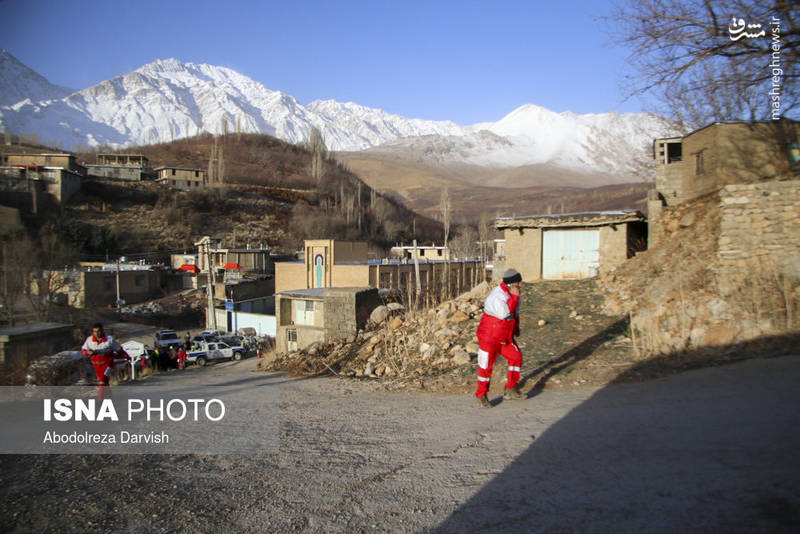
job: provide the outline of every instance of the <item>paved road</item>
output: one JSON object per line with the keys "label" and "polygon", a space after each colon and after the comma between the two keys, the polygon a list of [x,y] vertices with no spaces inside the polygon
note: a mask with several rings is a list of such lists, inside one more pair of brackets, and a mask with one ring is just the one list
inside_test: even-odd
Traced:
{"label": "paved road", "polygon": [[226,363],[156,378],[190,386],[234,385],[244,390],[277,389],[280,395],[280,451],[245,456],[225,455],[8,456],[0,458],[0,524],[9,531],[96,530],[135,532],[165,531],[452,532],[796,532],[800,527],[800,356],[749,361],[645,383],[613,385],[599,390],[545,391],[526,401],[499,403],[491,410],[479,410],[469,396],[385,393],[375,383],[327,379],[293,379],[282,375],[250,373],[254,360]]}

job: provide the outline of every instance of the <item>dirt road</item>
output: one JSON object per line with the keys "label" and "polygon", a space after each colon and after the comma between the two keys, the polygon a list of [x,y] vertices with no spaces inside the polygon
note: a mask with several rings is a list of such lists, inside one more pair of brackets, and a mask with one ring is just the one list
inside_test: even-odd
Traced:
{"label": "dirt road", "polygon": [[742,362],[643,383],[610,385],[602,389],[545,390],[525,401],[499,402],[490,410],[479,410],[471,396],[387,393],[376,383],[327,378],[295,379],[279,374],[251,373],[253,359],[154,377],[184,385],[236,384],[258,394],[260,388],[278,388],[281,396],[280,452],[250,456],[222,455],[0,456],[0,523],[5,531],[234,532],[423,532],[511,531],[516,532],[765,532],[796,531],[800,526],[800,389],[800,356]]}

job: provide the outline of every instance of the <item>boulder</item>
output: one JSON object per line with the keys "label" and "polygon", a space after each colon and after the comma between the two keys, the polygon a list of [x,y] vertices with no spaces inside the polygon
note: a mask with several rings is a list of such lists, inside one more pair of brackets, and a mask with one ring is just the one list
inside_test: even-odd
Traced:
{"label": "boulder", "polygon": [[400,328],[403,324],[403,323],[402,319],[398,317],[394,317],[390,323],[389,324],[389,328],[393,331],[394,331]]}
{"label": "boulder", "polygon": [[371,312],[370,317],[370,321],[375,324],[379,324],[383,322],[390,315],[390,311],[388,307],[384,305],[380,305]]}

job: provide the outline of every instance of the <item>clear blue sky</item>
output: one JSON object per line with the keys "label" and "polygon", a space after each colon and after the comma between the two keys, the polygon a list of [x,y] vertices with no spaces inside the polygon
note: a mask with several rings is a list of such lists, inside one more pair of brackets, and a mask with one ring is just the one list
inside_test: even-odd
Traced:
{"label": "clear blue sky", "polygon": [[182,61],[227,66],[273,89],[291,94],[304,104],[316,99],[350,101],[409,117],[453,121],[462,124],[497,120],[520,105],[532,102],[558,112],[569,110],[578,113],[642,110],[642,101],[623,102],[620,86],[627,52],[612,45],[598,17],[610,12],[610,0],[549,2],[525,1],[328,1],[210,1],[136,0],[78,1],[0,0],[0,46],[55,84],[80,89],[133,70],[156,59],[176,58]]}

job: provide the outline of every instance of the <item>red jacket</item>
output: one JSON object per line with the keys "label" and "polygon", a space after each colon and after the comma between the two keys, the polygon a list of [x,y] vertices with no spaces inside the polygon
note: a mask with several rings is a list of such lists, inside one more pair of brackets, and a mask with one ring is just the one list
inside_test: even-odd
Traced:
{"label": "red jacket", "polygon": [[480,343],[513,343],[513,336],[519,334],[519,316],[518,312],[520,297],[510,293],[506,284],[502,282],[488,296],[484,305],[484,312],[477,330],[477,335]]}

